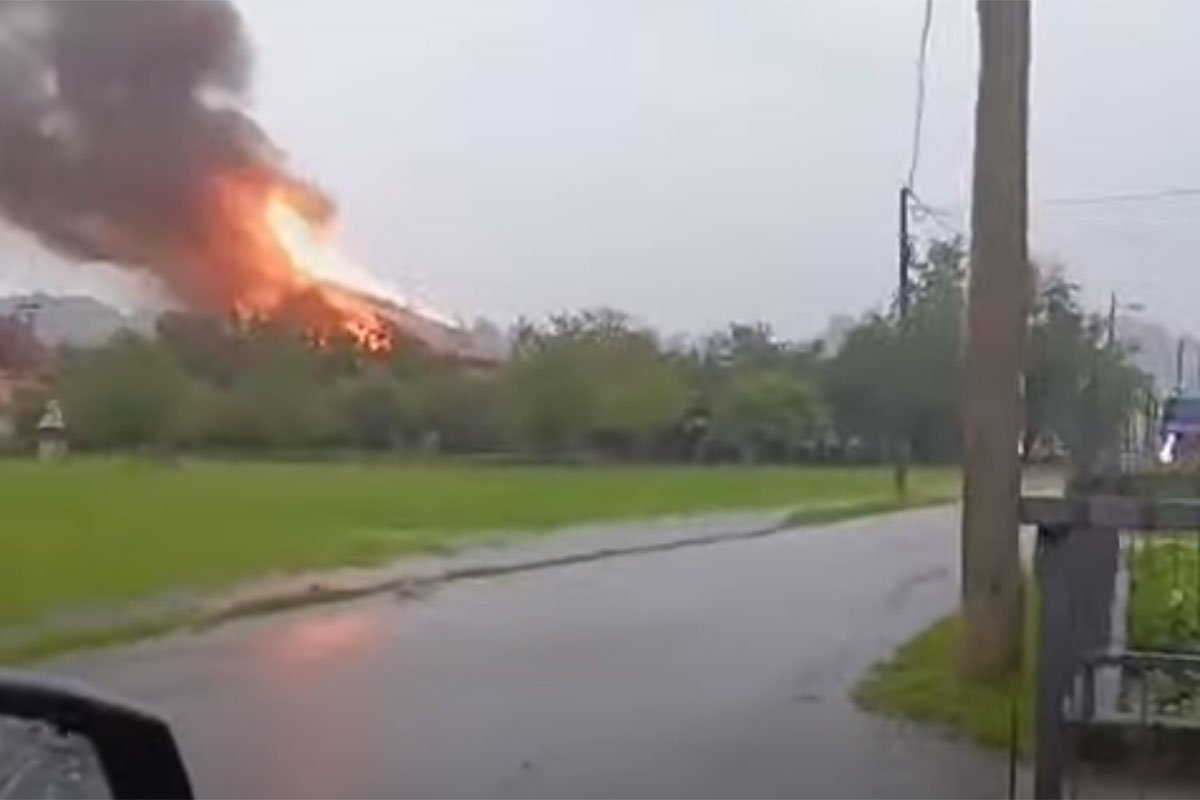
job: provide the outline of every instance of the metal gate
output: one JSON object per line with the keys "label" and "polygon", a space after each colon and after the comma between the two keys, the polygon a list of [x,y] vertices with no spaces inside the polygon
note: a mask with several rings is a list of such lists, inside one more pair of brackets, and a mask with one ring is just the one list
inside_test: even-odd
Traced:
{"label": "metal gate", "polygon": [[1109,764],[1118,763],[1120,793],[1143,794],[1193,759],[1172,759],[1195,749],[1192,737],[1200,731],[1200,500],[1152,499],[1131,495],[1101,493],[1063,498],[1026,498],[1021,505],[1024,522],[1037,526],[1035,566],[1039,608],[1035,742],[1035,796],[1053,798],[1075,793],[1078,775],[1075,768],[1081,752],[1100,753]]}

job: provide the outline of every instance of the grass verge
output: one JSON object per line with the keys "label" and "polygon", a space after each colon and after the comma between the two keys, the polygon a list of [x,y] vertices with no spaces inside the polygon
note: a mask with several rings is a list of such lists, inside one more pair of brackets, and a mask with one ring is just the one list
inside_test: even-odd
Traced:
{"label": "grass verge", "polygon": [[790,513],[783,522],[783,527],[796,526],[809,526],[863,517],[944,504],[957,496],[954,492],[947,491],[910,495],[903,499],[895,497],[859,500],[845,503],[825,504],[818,504],[808,508],[800,508]]}
{"label": "grass verge", "polygon": [[897,649],[890,658],[874,666],[854,689],[853,698],[861,708],[885,716],[934,725],[989,746],[1007,748],[1011,743],[1013,706],[1016,702],[1018,750],[1023,754],[1029,754],[1032,737],[1035,650],[1034,637],[1035,608],[1027,593],[1025,632],[1026,636],[1022,667],[1018,673],[994,682],[967,681],[958,672],[958,662],[963,631],[961,618],[956,614],[940,620]]}
{"label": "grass verge", "polygon": [[1167,651],[1193,649],[1200,645],[1200,540],[1194,535],[1183,534],[1178,536],[1135,536],[1133,559],[1132,591],[1130,597],[1130,642],[1135,649]]}
{"label": "grass verge", "polygon": [[[961,621],[957,614],[939,621],[899,648],[891,657],[875,666],[856,686],[853,697],[862,708],[882,715],[938,725],[989,746],[1007,747],[1010,739],[1012,698],[1018,698],[1020,752],[1028,753],[1031,741],[1036,653],[1036,597],[1027,594],[1024,656],[1021,674],[995,683],[973,683],[960,677],[956,668],[962,633]],[[1138,537],[1133,552],[1133,584],[1129,612],[1129,638],[1134,649],[1168,651],[1200,647],[1200,543],[1193,535]]]}
{"label": "grass verge", "polygon": [[[200,463],[171,466],[126,459],[81,459],[58,465],[0,461],[0,503],[6,521],[0,533],[0,560],[9,576],[0,583],[0,630],[26,627],[82,609],[93,611],[180,590],[207,592],[237,581],[272,574],[376,563],[410,554],[444,551],[497,531],[517,531],[527,535],[578,522],[629,519],[733,509],[797,507],[794,524],[811,524],[951,499],[958,485],[955,470],[918,470],[912,475],[910,499],[902,504],[892,494],[888,469],[793,468],[555,468],[390,464]],[[119,623],[47,636],[47,644],[22,645],[18,657],[135,638],[179,626],[180,621]]]}

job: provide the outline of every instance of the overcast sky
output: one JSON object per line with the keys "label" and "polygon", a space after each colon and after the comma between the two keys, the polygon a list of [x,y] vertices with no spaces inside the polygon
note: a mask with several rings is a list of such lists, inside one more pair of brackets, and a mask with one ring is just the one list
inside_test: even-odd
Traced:
{"label": "overcast sky", "polygon": [[[895,280],[896,191],[906,172],[911,143],[916,52],[923,0],[804,2],[601,1],[519,2],[280,2],[241,0],[258,59],[254,107],[297,168],[327,188],[341,204],[346,241],[353,255],[407,290],[468,317],[483,313],[498,320],[600,304],[621,307],[672,331],[698,331],[732,320],[766,320],[788,336],[816,334],[834,312],[856,313],[883,301]],[[1045,198],[1200,186],[1200,4],[1183,2],[1077,2],[1038,0],[1034,4],[1032,139],[1032,244],[1036,252],[1063,261],[1097,304],[1113,290],[1169,324],[1200,332],[1194,261],[1200,238],[1200,198],[1142,205],[1055,208]],[[915,186],[926,201],[966,220],[978,43],[973,3],[935,0],[923,148]],[[0,282],[10,287],[44,283],[97,290],[96,271],[45,269],[39,259],[7,258]]]}

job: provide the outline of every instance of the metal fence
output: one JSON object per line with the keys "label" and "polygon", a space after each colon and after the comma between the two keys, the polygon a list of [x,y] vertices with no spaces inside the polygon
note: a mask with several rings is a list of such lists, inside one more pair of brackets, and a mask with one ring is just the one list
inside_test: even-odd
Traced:
{"label": "metal fence", "polygon": [[1023,502],[1023,518],[1039,530],[1035,563],[1039,602],[1037,698],[1035,728],[1035,796],[1052,798],[1073,792],[1076,758],[1085,742],[1105,742],[1110,758],[1123,758],[1133,769],[1128,788],[1142,794],[1152,778],[1144,767],[1164,752],[1168,739],[1200,730],[1200,500],[1154,500],[1114,494],[1095,494],[1063,498],[1029,498]]}

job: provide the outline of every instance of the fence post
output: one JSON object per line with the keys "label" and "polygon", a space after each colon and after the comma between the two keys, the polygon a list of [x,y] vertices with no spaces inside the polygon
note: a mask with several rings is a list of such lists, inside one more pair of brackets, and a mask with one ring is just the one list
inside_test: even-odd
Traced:
{"label": "fence post", "polygon": [[1074,651],[1071,626],[1071,600],[1068,573],[1069,542],[1072,532],[1070,525],[1059,527],[1038,526],[1035,570],[1040,599],[1040,612],[1038,616],[1036,697],[1034,743],[1034,796],[1039,799],[1056,800],[1061,797],[1066,760],[1066,736],[1063,723],[1063,700],[1069,685]]}
{"label": "fence post", "polygon": [[[1118,564],[1119,539],[1117,530],[1109,528],[1075,528],[1068,546],[1071,575],[1058,578],[1070,581],[1071,589],[1070,645],[1068,651],[1070,676],[1081,666],[1085,655],[1108,651],[1111,641],[1111,627],[1114,587]],[[1090,720],[1096,712],[1097,701],[1095,677],[1090,668],[1085,674],[1085,683],[1079,699],[1082,705],[1076,710],[1080,720]]]}

